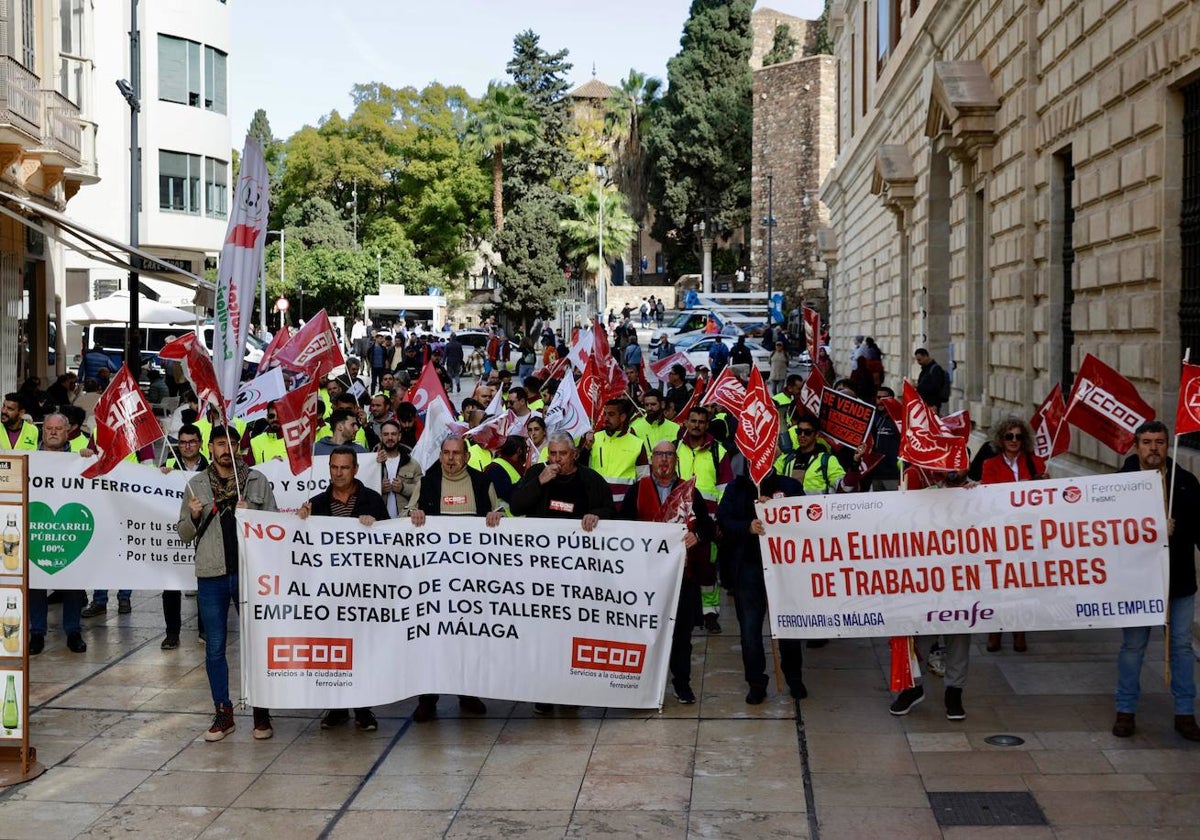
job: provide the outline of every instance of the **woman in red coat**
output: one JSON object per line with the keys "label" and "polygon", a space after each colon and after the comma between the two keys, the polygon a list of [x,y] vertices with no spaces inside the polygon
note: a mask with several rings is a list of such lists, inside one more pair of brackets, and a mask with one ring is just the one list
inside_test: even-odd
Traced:
{"label": "woman in red coat", "polygon": [[[1000,421],[995,427],[992,443],[993,450],[998,453],[982,463],[982,484],[996,484],[1044,479],[1046,475],[1045,461],[1033,454],[1032,431],[1024,420],[1013,415]],[[1013,649],[1017,652],[1025,652],[1027,648],[1024,632],[1013,632]],[[1001,646],[1001,633],[989,633],[986,649],[991,652],[999,651]]]}

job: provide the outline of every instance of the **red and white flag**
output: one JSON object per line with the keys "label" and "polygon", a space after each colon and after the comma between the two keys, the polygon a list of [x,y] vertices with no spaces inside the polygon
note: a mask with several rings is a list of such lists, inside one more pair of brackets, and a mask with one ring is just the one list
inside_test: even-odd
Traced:
{"label": "red and white flag", "polygon": [[547,433],[563,431],[577,438],[592,428],[592,421],[581,400],[572,373],[568,370],[563,375],[561,382],[544,414]]}
{"label": "red and white flag", "polygon": [[915,387],[906,379],[903,386],[904,422],[901,435],[900,457],[909,464],[941,471],[959,471],[968,469],[969,461],[965,439],[946,429],[919,396]]}
{"label": "red and white flag", "polygon": [[1180,435],[1200,431],[1200,365],[1192,364],[1185,362],[1183,365],[1174,433]]}
{"label": "red and white flag", "polygon": [[760,484],[772,469],[778,444],[779,416],[757,366],[752,366],[748,385],[744,390],[744,397],[741,406],[734,412],[738,422],[735,432],[735,442],[747,460],[750,477],[756,484]]}
{"label": "red and white flag", "polygon": [[259,374],[279,365],[275,355],[287,344],[290,339],[292,334],[289,327],[283,326],[273,336],[263,354],[258,366]]}
{"label": "red and white flag", "polygon": [[598,364],[594,355],[589,355],[586,360],[578,386],[577,391],[578,396],[590,423],[593,424],[598,420],[603,402],[601,377]]}
{"label": "red and white flag", "polygon": [[282,370],[275,368],[259,375],[255,379],[241,384],[233,406],[233,416],[251,422],[266,416],[269,403],[285,396],[287,392]]}
{"label": "red and white flag", "polygon": [[802,309],[804,323],[806,346],[811,362],[815,365],[817,358],[821,332],[820,327],[820,314],[815,310],[804,305]]}
{"label": "red and white flag", "polygon": [[319,379],[336,368],[344,365],[344,359],[335,333],[324,308],[317,315],[306,323],[274,356],[279,364],[291,370],[305,372],[314,379]]}
{"label": "red and white flag", "polygon": [[945,430],[961,438],[965,441],[969,440],[971,429],[971,421],[967,409],[963,409],[940,418],[936,418]]}
{"label": "red and white flag", "polygon": [[318,383],[316,378],[306,384],[290,392],[275,403],[276,413],[280,428],[280,433],[285,442],[291,473],[296,475],[312,466],[314,441],[317,422]]}
{"label": "red and white flag", "polygon": [[255,288],[262,265],[262,253],[268,221],[269,177],[260,143],[247,134],[241,160],[238,182],[233,192],[233,205],[219,262],[215,299],[212,359],[221,393],[233,398],[240,382]]}
{"label": "red and white flag", "polygon": [[700,403],[701,407],[715,402],[734,413],[741,411],[746,402],[747,396],[747,390],[732,372],[732,365],[727,365],[706,390]]}
{"label": "red and white flag", "polygon": [[667,523],[689,523],[694,517],[694,497],[696,478],[693,476],[688,479],[680,482],[669,492],[661,507],[657,521]]}
{"label": "red and white flag", "polygon": [[453,408],[442,382],[437,373],[436,366],[432,364],[426,364],[417,380],[409,389],[406,396],[406,400],[415,406],[418,412],[427,412],[432,402],[440,399],[445,405],[449,413],[453,415]]}
{"label": "red and white flag", "polygon": [[477,445],[494,453],[502,446],[509,435],[513,433],[516,417],[510,409],[501,414],[491,417],[473,428],[469,429],[467,433]]}
{"label": "red and white flag", "polygon": [[548,365],[541,368],[533,372],[533,376],[537,378],[544,383],[554,379],[559,379],[563,377],[564,373],[572,368],[572,365],[569,357],[564,357],[555,360]]}
{"label": "red and white flag", "polygon": [[[181,362],[184,366],[187,377],[192,384],[201,406],[212,404],[219,410],[224,418],[228,416],[221,386],[212,362],[196,334],[187,333],[163,346],[159,354],[160,358],[175,360]],[[237,394],[238,380],[234,380],[234,390],[230,393]]]}
{"label": "red and white flag", "polygon": [[1133,446],[1135,429],[1143,423],[1155,419],[1155,412],[1140,396],[1134,386],[1122,375],[1089,353],[1082,362],[1067,403],[1065,418],[1067,422],[1089,434],[1119,454],[1125,454]]}
{"label": "red and white flag", "polygon": [[98,460],[81,472],[84,478],[94,478],[107,473],[130,454],[164,437],[160,424],[126,365],[122,365],[121,369],[112,379],[95,406],[94,413],[96,426],[95,443],[100,452]]}
{"label": "red and white flag", "polygon": [[694,387],[688,400],[680,411],[674,416],[673,421],[682,427],[686,424],[687,417],[690,412],[701,405],[701,401],[706,391],[706,382],[702,379],[697,379]]}
{"label": "red and white flag", "polygon": [[1034,454],[1044,460],[1048,460],[1068,450],[1071,439],[1069,426],[1065,421],[1066,406],[1063,397],[1061,383],[1057,383],[1035,412],[1031,420]]}
{"label": "red and white flag", "polygon": [[678,351],[660,360],[649,364],[650,370],[660,382],[666,381],[668,373],[675,364],[681,365],[687,375],[693,375],[697,372],[687,355],[680,351]]}
{"label": "red and white flag", "polygon": [[820,416],[821,394],[825,386],[825,381],[823,376],[817,368],[813,367],[802,386],[800,395],[797,399],[803,409],[814,416]]}
{"label": "red and white flag", "polygon": [[441,445],[449,435],[464,435],[469,427],[466,423],[455,420],[452,412],[448,411],[441,401],[435,400],[431,405],[426,416],[426,423],[412,452],[412,459],[419,464],[423,472],[427,472],[431,466],[439,461]]}
{"label": "red and white flag", "polygon": [[581,372],[586,366],[587,360],[594,354],[595,346],[595,329],[580,329],[566,358]]}

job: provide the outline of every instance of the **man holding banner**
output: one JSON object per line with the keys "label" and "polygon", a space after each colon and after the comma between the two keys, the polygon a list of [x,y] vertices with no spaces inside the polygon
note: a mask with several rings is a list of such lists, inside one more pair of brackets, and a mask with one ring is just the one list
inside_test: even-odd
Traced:
{"label": "man holding banner", "polygon": [[[215,708],[214,721],[204,736],[206,741],[220,741],[235,730],[233,708],[229,692],[229,671],[226,656],[226,639],[229,604],[240,602],[238,540],[235,512],[238,507],[259,510],[278,511],[270,483],[261,473],[245,467],[233,453],[230,430],[222,425],[211,428],[209,468],[188,481],[176,528],[181,540],[195,545],[195,571],[197,578],[197,602],[206,631],[206,671]],[[270,739],[273,734],[269,709],[254,707],[254,739]]]}
{"label": "man holding banner", "polygon": [[[1170,501],[1167,516],[1169,556],[1167,639],[1171,691],[1175,710],[1174,728],[1184,739],[1200,742],[1200,729],[1194,717],[1194,703],[1196,692],[1191,632],[1197,588],[1194,552],[1200,545],[1200,529],[1197,525],[1197,514],[1200,510],[1200,483],[1192,473],[1171,462],[1167,455],[1169,431],[1161,421],[1148,421],[1135,430],[1135,452],[1123,464],[1121,471],[1155,470],[1163,474]],[[1111,732],[1118,737],[1131,737],[1135,731],[1135,714],[1140,696],[1140,672],[1152,627],[1125,627],[1118,659],[1118,679],[1116,691],[1116,718]]]}

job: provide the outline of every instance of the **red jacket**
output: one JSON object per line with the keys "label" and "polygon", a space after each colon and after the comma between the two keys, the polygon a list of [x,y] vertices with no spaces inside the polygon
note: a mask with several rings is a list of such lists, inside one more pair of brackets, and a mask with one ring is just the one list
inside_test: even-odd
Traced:
{"label": "red jacket", "polygon": [[[984,461],[982,468],[981,484],[993,484],[1010,483],[1014,481],[1012,470],[1004,458],[1003,454],[998,454]],[[1019,481],[1029,481],[1044,475],[1046,469],[1044,461],[1035,455],[1022,453],[1017,460]]]}

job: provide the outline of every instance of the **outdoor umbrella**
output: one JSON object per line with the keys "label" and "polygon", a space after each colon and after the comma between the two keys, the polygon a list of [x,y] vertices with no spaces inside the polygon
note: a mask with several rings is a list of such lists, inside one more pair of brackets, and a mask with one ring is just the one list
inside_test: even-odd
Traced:
{"label": "outdoor umbrella", "polygon": [[[128,291],[122,290],[113,293],[107,297],[70,306],[64,309],[63,315],[66,321],[79,325],[102,324],[127,324],[129,320],[129,300]],[[162,304],[141,296],[138,303],[139,309],[139,324],[186,324],[195,322],[197,316],[184,310]]]}

